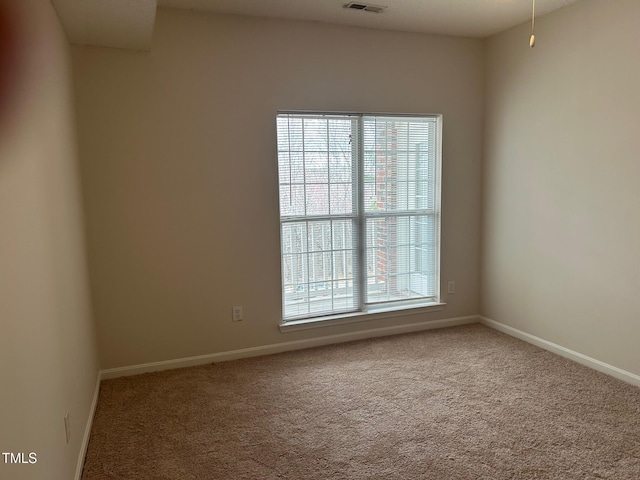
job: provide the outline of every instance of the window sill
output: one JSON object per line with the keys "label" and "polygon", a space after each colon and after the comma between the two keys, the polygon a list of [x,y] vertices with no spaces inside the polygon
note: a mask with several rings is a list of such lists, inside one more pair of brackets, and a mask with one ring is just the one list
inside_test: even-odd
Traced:
{"label": "window sill", "polygon": [[392,308],[387,307],[383,309],[371,309],[366,312],[357,312],[328,316],[283,322],[279,324],[280,331],[284,333],[288,332],[353,323],[365,321],[370,321],[394,317],[400,317],[443,310],[447,303],[430,303],[411,307],[403,306]]}

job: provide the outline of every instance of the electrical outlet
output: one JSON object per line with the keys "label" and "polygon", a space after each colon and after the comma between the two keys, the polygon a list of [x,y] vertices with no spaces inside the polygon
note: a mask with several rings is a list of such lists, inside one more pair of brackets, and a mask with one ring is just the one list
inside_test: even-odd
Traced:
{"label": "electrical outlet", "polygon": [[69,416],[69,411],[67,410],[65,411],[64,420],[66,440],[67,445],[70,441],[71,435],[70,421]]}
{"label": "electrical outlet", "polygon": [[232,309],[232,321],[234,322],[238,322],[243,320],[243,307],[241,306],[233,306]]}
{"label": "electrical outlet", "polygon": [[455,285],[455,281],[451,280],[453,281],[448,281],[447,288],[447,293],[450,294],[455,294],[455,289],[456,291]]}

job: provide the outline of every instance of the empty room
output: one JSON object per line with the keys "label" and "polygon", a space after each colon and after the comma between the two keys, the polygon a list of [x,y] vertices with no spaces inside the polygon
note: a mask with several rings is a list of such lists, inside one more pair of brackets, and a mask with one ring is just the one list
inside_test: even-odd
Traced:
{"label": "empty room", "polygon": [[14,480],[187,479],[640,479],[640,113],[640,1],[631,0],[388,0],[371,3],[335,0],[0,0],[0,478]]}

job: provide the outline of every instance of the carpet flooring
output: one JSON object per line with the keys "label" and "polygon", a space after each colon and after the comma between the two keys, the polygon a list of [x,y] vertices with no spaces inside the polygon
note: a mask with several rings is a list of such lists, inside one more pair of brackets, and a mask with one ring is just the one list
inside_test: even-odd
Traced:
{"label": "carpet flooring", "polygon": [[492,479],[640,479],[640,389],[483,326],[471,325],[347,343],[255,358],[107,380],[102,383],[83,473],[83,480],[122,479],[262,479],[387,479],[407,480]]}

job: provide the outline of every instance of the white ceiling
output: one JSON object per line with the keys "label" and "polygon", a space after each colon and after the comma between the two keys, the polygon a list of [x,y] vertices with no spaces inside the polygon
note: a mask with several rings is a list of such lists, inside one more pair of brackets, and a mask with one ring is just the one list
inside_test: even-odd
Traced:
{"label": "white ceiling", "polygon": [[[318,21],[328,23],[391,30],[440,34],[457,36],[486,37],[500,32],[531,19],[532,7],[532,0],[385,0],[357,1],[361,3],[389,7],[381,14],[350,10],[342,7],[351,0],[158,0],[159,6],[190,9],[220,13],[230,13],[266,17]],[[539,16],[570,4],[578,0],[536,0],[536,15]]]}
{"label": "white ceiling", "polygon": [[[150,50],[156,6],[187,9],[208,12],[303,20],[379,29],[484,38],[531,20],[531,0],[377,0],[361,2],[388,7],[380,14],[346,9],[342,6],[350,0],[51,0],[72,43],[145,50]],[[536,16],[540,16],[573,3],[578,0],[536,0]]]}
{"label": "white ceiling", "polygon": [[51,0],[70,41],[75,44],[101,46],[139,50],[150,50],[157,5],[157,0]]}

